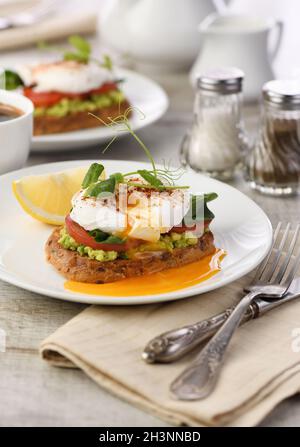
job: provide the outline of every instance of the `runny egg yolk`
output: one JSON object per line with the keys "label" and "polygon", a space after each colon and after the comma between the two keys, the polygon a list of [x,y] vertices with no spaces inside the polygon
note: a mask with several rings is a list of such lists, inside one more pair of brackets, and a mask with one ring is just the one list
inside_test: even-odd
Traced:
{"label": "runny egg yolk", "polygon": [[220,271],[220,265],[222,260],[225,256],[225,252],[217,248],[213,255],[205,257],[201,260],[178,268],[174,268],[153,274],[130,278],[111,283],[103,284],[90,284],[71,281],[65,282],[65,289],[73,292],[85,294],[120,297],[137,296],[143,296],[170,292],[193,286],[202,282],[208,279]]}

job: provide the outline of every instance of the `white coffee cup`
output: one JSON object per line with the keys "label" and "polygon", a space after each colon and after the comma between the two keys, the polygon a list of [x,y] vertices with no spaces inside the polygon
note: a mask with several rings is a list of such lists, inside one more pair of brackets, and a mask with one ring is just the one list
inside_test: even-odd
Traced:
{"label": "white coffee cup", "polygon": [[22,95],[20,94],[0,89],[0,103],[1,103],[15,107],[21,111],[21,115],[6,121],[0,122],[0,174],[23,167],[28,157],[31,143],[33,124],[33,113],[34,107],[31,101]]}

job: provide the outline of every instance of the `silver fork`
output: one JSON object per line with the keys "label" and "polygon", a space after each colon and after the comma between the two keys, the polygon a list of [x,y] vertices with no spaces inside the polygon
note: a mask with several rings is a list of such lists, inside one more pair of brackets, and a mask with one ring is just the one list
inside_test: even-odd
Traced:
{"label": "silver fork", "polygon": [[[296,274],[300,264],[300,252],[295,257],[293,255],[299,236],[300,225],[298,224],[292,236],[292,240],[285,256],[283,253],[287,244],[291,225],[287,224],[282,236],[280,231],[283,224],[279,223],[275,231],[272,246],[266,259],[262,262],[258,268],[253,282],[244,290],[249,293],[242,299],[224,324],[198,355],[193,363],[180,374],[172,383],[170,388],[173,396],[178,399],[183,400],[199,400],[204,398],[211,394],[215,387],[224,361],[224,357],[228,346],[231,339],[253,299],[260,296],[276,299],[283,297],[286,293],[290,285]],[[274,255],[274,259],[269,263],[273,251]],[[277,249],[273,248],[278,245]]]}

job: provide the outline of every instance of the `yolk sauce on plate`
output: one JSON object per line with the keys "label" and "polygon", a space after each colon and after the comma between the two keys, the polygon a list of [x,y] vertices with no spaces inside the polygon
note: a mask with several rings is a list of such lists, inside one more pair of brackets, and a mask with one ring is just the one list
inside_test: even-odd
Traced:
{"label": "yolk sauce on plate", "polygon": [[85,294],[124,297],[133,296],[148,295],[171,292],[195,285],[208,279],[221,270],[220,265],[222,260],[225,256],[225,251],[216,248],[215,253],[198,261],[178,268],[174,268],[153,274],[130,278],[115,282],[103,284],[93,284],[70,281],[65,281],[65,289],[74,292]]}

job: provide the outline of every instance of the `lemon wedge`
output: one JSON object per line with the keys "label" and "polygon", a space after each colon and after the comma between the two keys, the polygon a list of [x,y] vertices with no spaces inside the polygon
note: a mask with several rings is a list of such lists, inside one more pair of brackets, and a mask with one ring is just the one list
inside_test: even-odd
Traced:
{"label": "lemon wedge", "polygon": [[[16,198],[24,210],[32,217],[42,222],[54,225],[63,225],[65,217],[69,212],[71,207],[71,198],[81,187],[82,182],[89,166],[74,168],[59,172],[40,175],[27,176],[19,180],[14,181],[12,185],[14,194]],[[104,170],[99,178],[105,179]]]}

